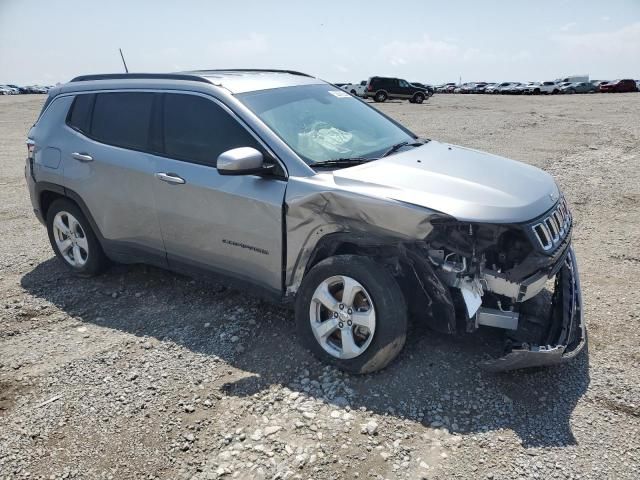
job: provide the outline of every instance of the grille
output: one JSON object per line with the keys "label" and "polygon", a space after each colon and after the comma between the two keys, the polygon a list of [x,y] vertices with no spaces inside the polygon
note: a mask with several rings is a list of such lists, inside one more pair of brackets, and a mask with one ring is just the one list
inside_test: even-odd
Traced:
{"label": "grille", "polygon": [[561,198],[554,210],[553,210],[540,221],[536,223],[531,227],[534,235],[543,251],[548,251],[552,250],[562,242],[569,231],[571,227],[572,218],[567,206],[565,199]]}

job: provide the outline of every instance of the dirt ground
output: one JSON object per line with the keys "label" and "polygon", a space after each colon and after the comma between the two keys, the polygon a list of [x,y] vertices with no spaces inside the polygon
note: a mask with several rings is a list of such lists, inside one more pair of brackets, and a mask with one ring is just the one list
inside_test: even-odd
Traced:
{"label": "dirt ground", "polygon": [[569,200],[575,219],[574,241],[581,271],[590,349],[573,363],[553,368],[503,374],[488,374],[479,368],[492,334],[445,337],[416,324],[402,354],[389,368],[377,374],[354,378],[321,365],[297,344],[291,312],[219,285],[203,283],[145,266],[116,266],[99,278],[83,279],[69,275],[52,255],[45,230],[33,216],[23,176],[26,135],[44,100],[43,96],[0,97],[0,478],[203,479],[215,478],[306,479],[476,478],[481,479],[549,478],[640,479],[640,275],[640,93],[528,97],[437,95],[421,106],[392,101],[379,107],[422,136],[495,153],[533,164],[552,173]]}

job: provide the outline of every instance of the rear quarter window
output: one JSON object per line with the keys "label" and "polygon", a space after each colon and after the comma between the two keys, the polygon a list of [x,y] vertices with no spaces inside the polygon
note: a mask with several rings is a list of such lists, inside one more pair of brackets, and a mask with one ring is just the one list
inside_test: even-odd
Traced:
{"label": "rear quarter window", "polygon": [[86,134],[90,133],[92,111],[95,98],[95,94],[84,94],[76,96],[70,109],[67,119],[67,124],[74,129]]}
{"label": "rear quarter window", "polygon": [[100,93],[96,95],[90,131],[91,137],[100,142],[116,146],[138,150],[148,149],[151,115],[155,94],[143,92],[115,92],[113,93]]}

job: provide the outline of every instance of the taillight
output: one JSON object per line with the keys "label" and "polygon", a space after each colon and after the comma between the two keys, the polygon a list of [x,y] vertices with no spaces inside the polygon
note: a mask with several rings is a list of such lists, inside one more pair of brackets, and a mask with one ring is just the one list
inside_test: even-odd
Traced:
{"label": "taillight", "polygon": [[33,140],[29,139],[26,141],[28,152],[28,157],[26,157],[30,160],[33,160],[34,158],[35,147],[35,143]]}
{"label": "taillight", "polygon": [[27,160],[29,168],[29,173],[31,177],[35,180],[34,171],[35,146],[35,142],[31,139],[27,139],[26,145],[27,144],[28,153]]}
{"label": "taillight", "polygon": [[369,92],[373,91],[373,88],[371,84],[370,83],[367,87],[367,91],[371,91]]}

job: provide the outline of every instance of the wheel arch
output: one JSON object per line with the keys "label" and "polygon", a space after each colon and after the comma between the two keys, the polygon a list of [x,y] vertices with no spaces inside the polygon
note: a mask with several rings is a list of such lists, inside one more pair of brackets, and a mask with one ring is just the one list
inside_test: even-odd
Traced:
{"label": "wheel arch", "polygon": [[48,190],[42,190],[39,194],[38,205],[39,203],[39,209],[43,217],[46,221],[47,214],[50,207],[55,200],[63,198],[68,198],[64,194],[57,191],[46,189]]}
{"label": "wheel arch", "polygon": [[[371,257],[383,264],[396,279],[413,316],[422,317],[428,312],[426,320],[430,327],[442,333],[453,333],[457,330],[455,308],[449,289],[438,278],[425,257],[421,255],[414,244],[387,238],[349,232],[335,232],[323,236],[316,244],[309,255],[300,275],[296,275],[300,283],[308,271],[325,259],[333,256],[349,254]],[[288,293],[297,293],[298,284],[293,292],[290,285]]]}
{"label": "wheel arch", "polygon": [[37,194],[39,211],[46,223],[47,212],[54,201],[61,198],[69,200],[76,204],[88,221],[100,244],[104,247],[104,238],[101,233],[99,228],[86,204],[76,192],[61,185],[48,182],[37,182],[36,189]]}

